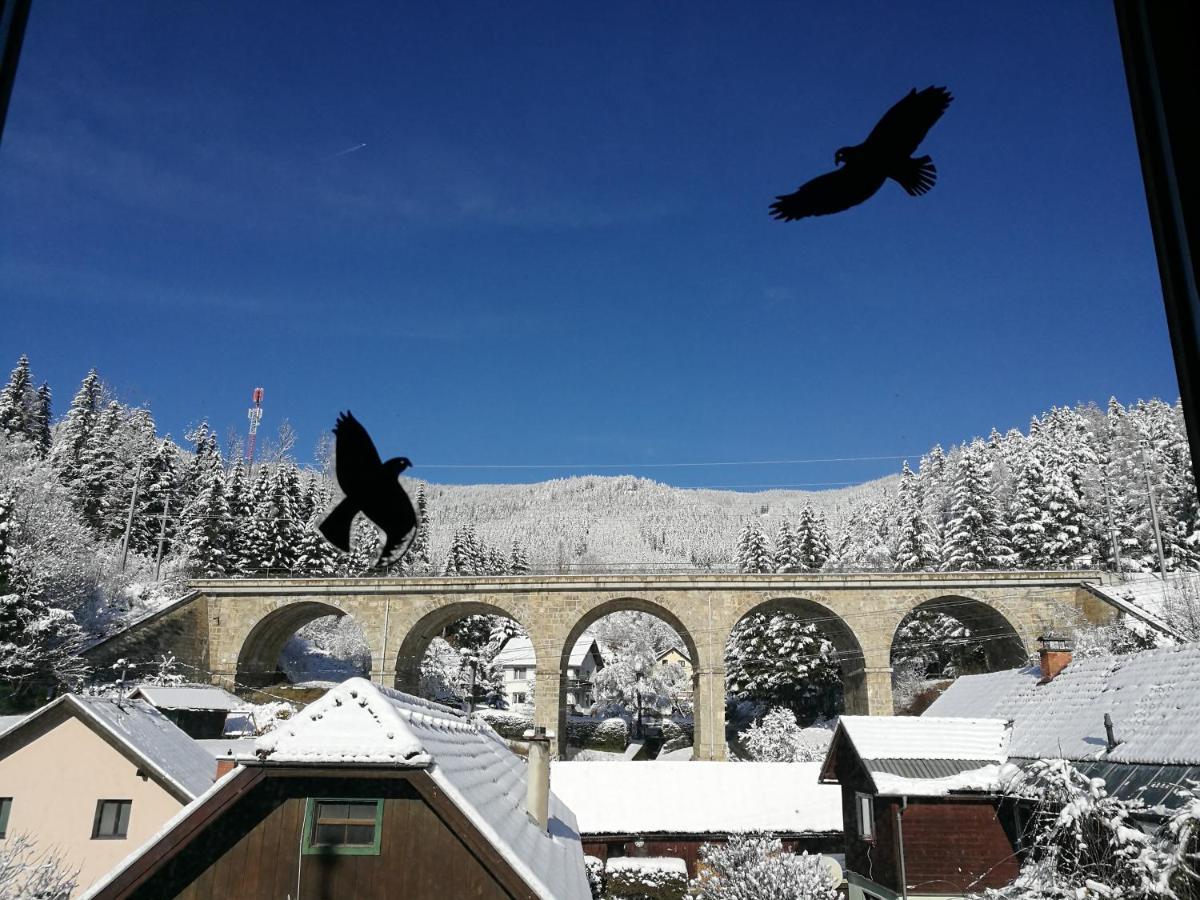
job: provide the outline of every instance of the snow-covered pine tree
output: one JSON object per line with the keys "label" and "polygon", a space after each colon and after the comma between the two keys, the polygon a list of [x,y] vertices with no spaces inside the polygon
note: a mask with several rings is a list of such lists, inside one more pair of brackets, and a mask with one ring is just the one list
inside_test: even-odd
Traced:
{"label": "snow-covered pine tree", "polygon": [[1012,557],[1005,527],[999,516],[993,496],[982,441],[960,450],[956,461],[949,521],[942,556],[944,569],[951,571],[974,571],[1006,568]]}
{"label": "snow-covered pine tree", "polygon": [[776,538],[775,549],[775,571],[782,573],[794,573],[803,571],[797,538],[788,521],[784,518],[780,523]]}
{"label": "snow-covered pine tree", "polygon": [[36,444],[37,438],[35,423],[37,404],[37,393],[33,387],[28,357],[23,354],[11,374],[8,382],[0,393],[0,432],[10,440],[20,440]]}
{"label": "snow-covered pine tree", "polygon": [[[150,556],[155,554],[165,524],[166,550],[173,542],[179,510],[176,498],[177,482],[178,448],[168,435],[158,443],[151,454],[143,461],[141,477],[130,540],[130,550]],[[175,503],[174,511],[170,507],[170,503]]]}
{"label": "snow-covered pine tree", "polygon": [[1031,448],[1025,455],[1023,466],[1019,473],[1012,499],[1011,526],[1011,543],[1019,566],[1023,568],[1038,569],[1051,567],[1054,556],[1050,546],[1050,533],[1054,528],[1054,522],[1048,506],[1049,488],[1039,449]]}
{"label": "snow-covered pine tree", "polygon": [[51,459],[62,483],[70,487],[79,477],[80,460],[88,445],[98,412],[101,395],[101,387],[97,371],[93,368],[84,379],[72,400],[64,419],[58,427],[51,453]]}
{"label": "snow-covered pine tree", "polygon": [[725,653],[727,693],[743,699],[753,699],[789,708],[803,721],[832,717],[840,711],[842,700],[841,674],[833,644],[813,625],[792,612],[752,613],[742,618],[733,628]]}
{"label": "snow-covered pine tree", "polygon": [[509,570],[512,575],[525,575],[531,573],[531,568],[527,553],[521,545],[518,540],[514,539],[509,560]]}
{"label": "snow-covered pine tree", "polygon": [[233,528],[222,472],[219,468],[207,472],[207,481],[183,511],[179,525],[179,546],[188,559],[189,567],[193,573],[202,577],[220,577],[230,572],[230,540]]}
{"label": "snow-covered pine tree", "polygon": [[320,478],[309,479],[304,507],[310,512],[298,537],[294,570],[297,575],[308,577],[328,577],[338,574],[340,560],[338,551],[327,542],[317,527],[324,515],[329,502],[328,492]]}
{"label": "snow-covered pine tree", "polygon": [[736,550],[738,571],[744,573],[769,573],[774,571],[774,556],[769,546],[765,535],[757,523],[751,521],[744,526],[739,536]]}
{"label": "snow-covered pine tree", "polygon": [[256,480],[254,493],[258,497],[250,521],[250,530],[246,537],[248,555],[257,570],[264,573],[286,574],[291,572],[295,563],[298,537],[302,527],[295,514],[294,504],[298,491],[298,474],[293,464],[285,462],[276,465],[272,470],[265,466],[261,467],[259,476]]}
{"label": "snow-covered pine tree", "polygon": [[428,504],[426,486],[423,482],[418,485],[415,504],[419,523],[417,532],[406,555],[408,571],[412,574],[429,574],[431,561],[429,539],[430,528]]}
{"label": "snow-covered pine tree", "polygon": [[938,563],[935,536],[925,519],[923,494],[920,481],[904,461],[898,495],[898,505],[900,520],[899,536],[895,554],[896,566],[899,571],[926,571],[936,569]]}
{"label": "snow-covered pine tree", "polygon": [[823,514],[806,504],[802,510],[797,523],[795,540],[800,571],[820,571],[829,559],[832,551],[827,525]]}
{"label": "snow-covered pine tree", "polygon": [[52,446],[52,393],[48,383],[43,382],[38,389],[32,418],[33,440],[39,456],[44,459],[48,457]]}

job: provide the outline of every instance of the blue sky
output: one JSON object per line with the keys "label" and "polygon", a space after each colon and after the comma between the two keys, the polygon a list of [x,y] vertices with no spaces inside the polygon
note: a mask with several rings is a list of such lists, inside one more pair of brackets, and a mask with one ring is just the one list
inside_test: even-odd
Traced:
{"label": "blue sky", "polygon": [[[899,461],[652,469],[662,463],[893,456],[1017,426],[1054,404],[1177,395],[1112,10],[1106,3],[749,4],[240,4],[36,2],[0,153],[0,286],[6,299],[0,365],[25,352],[63,410],[84,372],[94,365],[123,400],[147,404],[176,439],[195,421],[242,429],[252,387],[266,388],[264,433],[290,419],[304,458],[341,408],[353,408],[385,451],[413,458],[413,475],[435,481],[530,481],[579,469],[441,470],[442,463],[605,466],[682,485],[797,484],[855,481],[896,470]],[[923,144],[940,169],[936,189],[915,200],[890,183],[868,204],[836,217],[781,224],[766,216],[770,200],[831,167],[835,148],[858,142],[905,91],[945,83],[957,99]]]}

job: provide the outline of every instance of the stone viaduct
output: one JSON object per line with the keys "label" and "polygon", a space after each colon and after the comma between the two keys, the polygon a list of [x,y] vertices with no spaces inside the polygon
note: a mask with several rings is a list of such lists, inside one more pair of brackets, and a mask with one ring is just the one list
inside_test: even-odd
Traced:
{"label": "stone viaduct", "polygon": [[285,642],[306,623],[327,615],[350,615],[358,622],[370,647],[373,680],[414,693],[421,659],[431,640],[453,621],[470,614],[509,615],[528,631],[536,652],[535,721],[565,738],[566,659],[579,635],[600,617],[619,610],[642,610],[662,618],[680,634],[694,664],[695,758],[723,759],[725,742],[725,648],[733,625],[750,612],[791,611],[815,623],[838,650],[848,713],[891,715],[891,645],[898,626],[915,609],[938,609],[962,621],[984,644],[990,668],[1023,665],[1042,631],[1086,621],[1104,622],[1117,612],[1088,586],[1102,580],[1098,572],[1010,572],[982,573],[874,573],[770,575],[584,575],[434,578],[280,579],[198,580],[186,597],[91,648],[92,664],[105,665],[120,657],[153,658],[166,651],[226,686],[264,686],[278,680],[278,659]]}

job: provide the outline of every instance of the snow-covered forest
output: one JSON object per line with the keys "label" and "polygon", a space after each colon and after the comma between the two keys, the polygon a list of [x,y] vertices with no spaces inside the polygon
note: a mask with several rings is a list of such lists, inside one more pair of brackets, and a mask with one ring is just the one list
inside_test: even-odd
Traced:
{"label": "snow-covered forest", "polygon": [[[1168,570],[1194,569],[1200,557],[1200,520],[1180,408],[1155,399],[1123,406],[1114,399],[1106,407],[1056,408],[1033,418],[1028,429],[933,449],[895,476],[841,490],[744,492],[678,489],[641,478],[586,476],[525,485],[442,485],[406,482],[426,522],[408,554],[388,574],[419,575],[603,571],[825,571],[1091,567],[1147,572],[1159,566],[1150,505],[1152,497],[1161,526],[1163,563]],[[103,633],[175,596],[189,576],[372,575],[375,533],[367,521],[357,522],[355,552],[340,555],[321,540],[313,525],[335,496],[329,442],[321,441],[314,466],[302,466],[293,458],[295,435],[285,426],[251,470],[235,442],[224,448],[208,425],[200,421],[179,440],[158,433],[151,410],[122,403],[92,370],[57,417],[48,385],[38,385],[27,359],[21,358],[0,395],[0,556],[6,561],[4,617],[26,620],[25,630],[68,616],[86,633]]]}

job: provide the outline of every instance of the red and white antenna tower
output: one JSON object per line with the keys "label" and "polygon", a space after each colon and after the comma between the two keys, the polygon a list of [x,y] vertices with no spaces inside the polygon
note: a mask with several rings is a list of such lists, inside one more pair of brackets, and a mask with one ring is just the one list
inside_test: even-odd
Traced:
{"label": "red and white antenna tower", "polygon": [[253,466],[257,431],[262,415],[262,403],[264,392],[262,387],[256,387],[252,393],[253,406],[248,410],[249,432],[246,454],[249,468]]}

